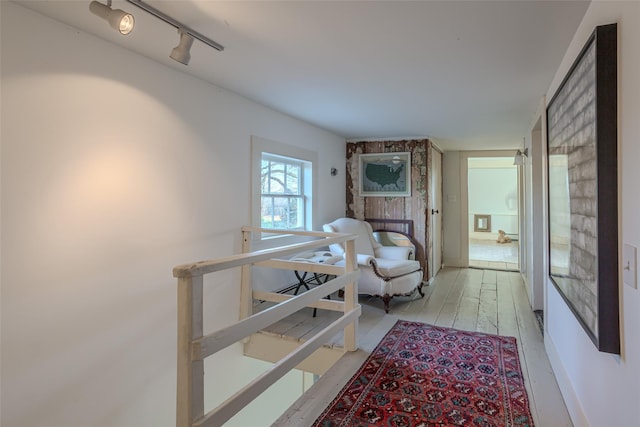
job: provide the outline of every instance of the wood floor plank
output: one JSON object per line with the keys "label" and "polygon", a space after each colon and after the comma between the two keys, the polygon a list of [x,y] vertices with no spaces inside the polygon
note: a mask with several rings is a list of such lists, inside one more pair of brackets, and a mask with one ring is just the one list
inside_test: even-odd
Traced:
{"label": "wood floor plank", "polygon": [[478,313],[480,301],[480,294],[484,275],[481,270],[470,270],[466,282],[462,291],[462,296],[458,304],[456,315],[453,325],[454,328],[462,330],[475,331],[478,319]]}
{"label": "wood floor plank", "polygon": [[442,306],[433,323],[438,326],[449,327],[453,327],[457,314],[460,302],[464,289],[464,288],[473,272],[473,270],[462,270],[461,272],[451,286]]}
{"label": "wood floor plank", "polygon": [[493,283],[483,283],[481,288],[479,304],[476,331],[492,334],[498,334],[498,318],[497,295],[497,287],[495,282]]}
{"label": "wood floor plank", "polygon": [[380,342],[384,336],[395,324],[399,320],[397,316],[390,315],[380,317],[375,327],[364,333],[359,334],[358,340],[359,348],[368,352],[371,353]]}
{"label": "wood floor plank", "polygon": [[437,319],[441,312],[449,295],[455,287],[455,285],[460,279],[461,269],[443,269],[435,279],[431,286],[433,289],[430,294],[429,298],[425,299],[421,306],[413,306],[419,310],[407,314],[407,320],[418,321],[431,324],[436,324]]}
{"label": "wood floor plank", "polygon": [[[519,352],[519,357],[526,388],[530,399],[530,405],[534,421],[537,425],[538,418],[534,396],[531,387],[529,379],[530,378],[524,346],[524,341],[521,335],[520,321],[517,316],[527,314],[522,308],[517,309],[518,302],[516,300],[519,295],[517,288],[524,285],[518,273],[502,271],[497,273],[498,320],[498,325],[499,335],[512,336],[516,338]],[[528,300],[526,300],[524,305],[528,305]]]}
{"label": "wood floor plank", "polygon": [[483,276],[482,283],[491,283],[495,284],[497,279],[497,271],[493,270],[483,270]]}
{"label": "wood floor plank", "polygon": [[401,303],[393,305],[392,312],[397,315],[407,317],[407,320],[413,316],[417,316],[423,310],[424,306],[431,296],[435,286],[424,284],[422,290],[424,296],[420,297],[419,293],[415,292],[410,298],[408,302],[404,298]]}
{"label": "wood floor plank", "polygon": [[366,360],[370,352],[359,350],[355,352],[347,353],[303,395],[279,418],[271,425],[274,427],[296,427],[312,425],[315,420],[321,415],[323,410],[330,404],[333,399],[351,377]]}
{"label": "wood floor plank", "polygon": [[341,316],[342,313],[330,311],[323,311],[323,318],[318,318],[320,315],[320,309],[315,319],[311,313],[311,309],[308,316],[306,325],[299,325],[291,330],[289,333],[293,336],[299,337],[302,340],[306,340],[318,333],[325,328],[327,324],[336,320]]}
{"label": "wood floor plank", "polygon": [[519,329],[518,331],[514,300],[513,302],[512,284],[507,272],[499,272],[497,275],[497,281],[496,285],[497,289],[497,307],[498,329],[498,334],[505,336],[513,336],[519,339]]}

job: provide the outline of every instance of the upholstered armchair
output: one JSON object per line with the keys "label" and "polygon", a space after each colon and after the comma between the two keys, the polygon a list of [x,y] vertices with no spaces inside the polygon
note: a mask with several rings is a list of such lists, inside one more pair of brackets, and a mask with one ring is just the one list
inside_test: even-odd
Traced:
{"label": "upholstered armchair", "polygon": [[[374,239],[371,225],[365,221],[349,218],[340,218],[330,223],[323,225],[323,231],[330,232],[357,234],[359,238],[355,239],[355,248],[360,276],[358,280],[358,293],[381,297],[384,303],[385,312],[389,313],[389,303],[394,296],[405,295],[410,295],[417,290],[422,298],[422,281],[423,273],[418,261],[411,260],[413,248],[400,246],[383,246]],[[344,256],[345,250],[343,244],[335,244],[330,246],[331,252]],[[344,260],[336,264],[344,263]]]}

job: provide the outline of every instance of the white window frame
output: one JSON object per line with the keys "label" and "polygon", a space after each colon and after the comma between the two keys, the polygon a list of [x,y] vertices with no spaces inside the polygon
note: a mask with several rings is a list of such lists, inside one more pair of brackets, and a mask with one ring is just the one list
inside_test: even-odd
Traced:
{"label": "white window frame", "polygon": [[[313,219],[314,215],[317,211],[316,207],[317,183],[317,153],[313,151],[298,147],[278,142],[273,141],[257,136],[251,136],[251,143],[251,223],[253,227],[261,227],[261,163],[263,154],[275,157],[279,157],[295,161],[299,161],[303,166],[303,176],[302,181],[303,185],[304,205],[304,230],[313,230]],[[263,237],[255,236],[261,238],[269,238],[270,235],[265,233]]]}
{"label": "white window frame", "polygon": [[[288,227],[285,229],[304,230],[307,213],[305,200],[306,198],[304,185],[305,181],[305,168],[308,168],[309,163],[295,158],[281,156],[270,153],[262,152],[262,164],[266,161],[284,166],[284,172],[285,177],[283,185],[285,189],[285,193],[275,192],[266,192],[261,188],[261,205],[265,198],[270,198],[274,204],[276,199],[283,199],[287,200],[287,206],[294,202],[298,207],[298,227]],[[296,193],[286,193],[288,181],[287,177],[288,173],[287,171],[292,169],[299,170]],[[267,187],[271,187],[273,173],[270,167],[268,173]],[[265,183],[261,181],[261,187]],[[261,164],[261,169],[265,166]],[[262,175],[266,172],[261,171]],[[272,217],[274,213],[272,210]]]}

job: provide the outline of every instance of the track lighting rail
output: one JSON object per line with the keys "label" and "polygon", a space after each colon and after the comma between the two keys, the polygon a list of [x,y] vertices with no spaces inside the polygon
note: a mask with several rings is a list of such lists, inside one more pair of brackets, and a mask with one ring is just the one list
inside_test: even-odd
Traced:
{"label": "track lighting rail", "polygon": [[150,5],[140,0],[125,0],[128,2],[173,26],[182,32],[185,33],[219,51],[223,51],[225,47],[176,20]]}

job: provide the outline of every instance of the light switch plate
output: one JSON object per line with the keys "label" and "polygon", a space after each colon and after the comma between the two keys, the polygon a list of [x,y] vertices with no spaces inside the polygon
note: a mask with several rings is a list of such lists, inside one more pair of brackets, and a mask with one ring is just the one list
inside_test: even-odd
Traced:
{"label": "light switch plate", "polygon": [[450,202],[456,202],[457,200],[456,195],[448,195],[447,197],[447,201]]}
{"label": "light switch plate", "polygon": [[623,251],[623,276],[625,284],[630,286],[635,289],[637,289],[637,248],[634,246],[628,244],[624,244]]}

